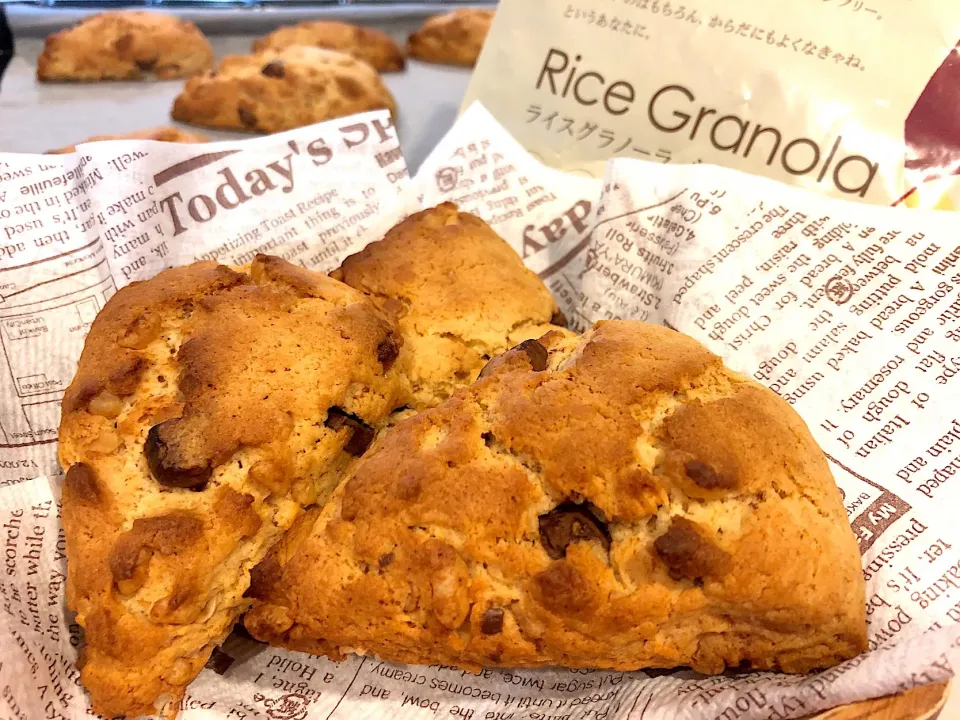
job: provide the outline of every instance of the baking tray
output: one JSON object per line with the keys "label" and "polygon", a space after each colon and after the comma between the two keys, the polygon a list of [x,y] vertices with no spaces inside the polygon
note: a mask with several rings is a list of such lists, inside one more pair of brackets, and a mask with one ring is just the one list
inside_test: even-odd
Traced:
{"label": "baking tray", "polygon": [[[192,129],[187,125],[173,122],[168,114],[185,81],[78,83],[38,83],[35,78],[36,60],[43,47],[42,36],[31,37],[39,26],[52,30],[56,26],[35,24],[29,28],[18,27],[12,14],[8,10],[15,35],[16,53],[0,83],[0,151],[38,153],[72,144],[94,135],[125,132],[163,125]],[[428,64],[410,60],[404,72],[383,74],[383,78],[398,102],[396,122],[401,146],[411,171],[415,170],[453,123],[470,77],[470,69]],[[279,25],[304,19],[301,14],[275,12],[222,10],[222,23],[237,23],[241,14],[259,16],[260,28],[248,34],[210,34],[209,20],[206,29],[218,59],[224,55],[249,52],[254,39]],[[376,24],[403,42],[408,32],[418,25],[425,13],[419,13],[420,17],[386,19]],[[252,137],[247,133],[193,128],[216,141]]]}

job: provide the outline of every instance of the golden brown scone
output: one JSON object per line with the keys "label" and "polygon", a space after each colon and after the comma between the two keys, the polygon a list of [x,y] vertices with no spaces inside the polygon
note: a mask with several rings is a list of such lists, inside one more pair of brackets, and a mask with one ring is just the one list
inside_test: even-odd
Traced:
{"label": "golden brown scone", "polygon": [[567,323],[548,290],[534,273],[526,268],[517,253],[479,217],[458,211],[455,204],[445,203],[409,217],[389,231],[382,240],[345,259],[332,276],[368,295],[400,328],[404,341],[400,362],[410,386],[410,406],[419,410],[438,404],[451,395],[456,388],[473,382],[487,361],[524,340],[539,337]]}
{"label": "golden brown scone", "polygon": [[601,322],[579,339],[551,335],[513,349],[476,383],[441,405],[395,425],[353,469],[323,510],[309,513],[252,573],[251,593],[257,600],[244,622],[254,637],[288,648],[340,658],[350,652],[373,654],[388,661],[461,666],[638,668],[686,666],[713,674],[735,666],[798,672],[833,665],[866,649],[865,598],[858,548],[826,461],[800,417],[774,393],[724,367],[720,359],[691,339],[661,327],[626,321]]}
{"label": "golden brown scone", "polygon": [[150,11],[119,11],[101,13],[88,17],[76,25],[47,37],[38,61],[37,78],[42,81],[83,81],[169,79],[186,77],[204,72],[212,67],[214,56],[208,40],[194,24],[171,15]]}
{"label": "golden brown scone", "polygon": [[324,276],[308,272],[275,257],[258,255],[251,265],[237,270],[207,262],[165,271],[149,281],[131,284],[115,294],[96,318],[87,337],[77,372],[63,399],[59,452],[64,469],[63,512],[68,569],[67,600],[87,634],[80,678],[91,693],[94,710],[106,717],[160,713],[174,717],[184,690],[248,604],[249,572],[306,506],[326,499],[351,461],[365,450],[377,424],[395,405],[399,387],[394,366],[400,338],[388,321],[359,293]]}
{"label": "golden brown scone", "polygon": [[[87,143],[110,140],[136,139],[178,143],[206,143],[209,139],[198,133],[185,131],[171,127],[165,126],[154,128],[124,133],[93,136],[81,142]],[[76,145],[72,145],[49,151],[47,154],[62,154],[76,151]]]}
{"label": "golden brown scone", "polygon": [[473,67],[476,63],[495,14],[493,10],[465,8],[452,11],[446,14],[429,18],[422,26],[409,37],[407,49],[410,56],[429,62]]}
{"label": "golden brown scone", "polygon": [[366,63],[343,53],[306,46],[292,46],[282,50],[265,52],[255,55],[224,57],[215,72],[190,79],[174,103],[171,116],[176,120],[203,126],[250,130],[268,133],[283,131],[335,118],[377,109],[395,110],[394,99],[376,71]]}
{"label": "golden brown scone", "polygon": [[281,27],[268,35],[255,41],[252,50],[257,53],[269,50],[281,50],[294,45],[310,46],[342,52],[364,61],[380,72],[402,71],[405,66],[405,58],[403,52],[390,35],[382,31],[337,21],[302,22],[298,25]]}

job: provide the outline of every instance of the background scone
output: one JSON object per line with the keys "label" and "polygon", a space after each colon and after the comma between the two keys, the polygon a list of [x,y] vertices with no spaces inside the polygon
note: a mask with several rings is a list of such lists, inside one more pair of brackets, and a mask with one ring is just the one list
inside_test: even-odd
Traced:
{"label": "background scone", "polygon": [[[206,137],[198,133],[185,131],[167,126],[123,133],[93,136],[81,142],[86,143],[110,140],[135,139],[140,140],[153,140],[162,142],[185,143],[204,143],[208,141]],[[60,154],[73,152],[77,149],[75,144],[50,151],[46,154]]]}
{"label": "background scone", "polygon": [[89,17],[76,25],[47,37],[43,50],[38,59],[37,78],[43,81],[78,81],[172,79],[190,76],[209,70],[213,64],[214,55],[208,40],[193,23],[163,13],[143,11],[103,12]]}
{"label": "background scone", "polygon": [[59,453],[64,468],[63,511],[68,572],[67,600],[87,634],[80,677],[91,693],[94,710],[104,716],[153,714],[157,710],[173,717],[184,690],[248,604],[249,570],[293,522],[304,506],[324,501],[355,457],[363,453],[374,435],[374,426],[395,406],[399,387],[394,366],[400,340],[392,327],[365,297],[330,278],[305,271],[274,257],[260,256],[240,272],[209,262],[165,271],[149,281],[132,284],[113,295],[91,326],[74,380],[63,398]]}
{"label": "background scone", "polygon": [[409,37],[407,49],[410,56],[429,62],[473,67],[476,63],[493,19],[495,11],[482,9],[464,8],[427,19],[423,25]]}
{"label": "background scone", "polygon": [[434,406],[451,395],[456,388],[473,382],[488,360],[524,340],[539,337],[567,323],[548,290],[534,273],[525,267],[516,252],[483,220],[471,214],[459,212],[453,203],[445,203],[411,216],[390,230],[382,240],[345,259],[332,276],[368,295],[399,327],[404,340],[400,363],[410,384],[411,406],[418,410]]}
{"label": "background scone", "polygon": [[266,36],[255,41],[253,48],[254,53],[270,50],[281,50],[294,45],[304,45],[343,52],[368,63],[380,72],[402,71],[405,66],[405,58],[403,52],[390,35],[377,29],[359,26],[337,21],[314,21],[301,23],[297,25],[281,27]]}
{"label": "background scone", "polygon": [[376,109],[395,111],[395,102],[377,72],[367,63],[339,52],[304,46],[292,46],[286,49],[245,56],[229,56],[221,60],[216,72],[190,79],[175,101],[172,111],[172,119],[202,126],[240,129],[272,133],[295,128],[326,120]]}
{"label": "background scone", "polygon": [[866,649],[865,599],[858,547],[825,459],[801,419],[776,394],[722,366],[721,360],[691,339],[660,327],[634,322],[604,322],[578,339],[549,334],[542,343],[531,340],[499,359],[490,373],[440,406],[397,424],[353,469],[322,512],[308,514],[254,571],[251,592],[258,600],[244,622],[255,638],[293,649],[338,657],[355,650],[398,662],[479,667],[563,666],[626,669],[684,666],[712,674],[732,666],[800,672],[835,664]]}

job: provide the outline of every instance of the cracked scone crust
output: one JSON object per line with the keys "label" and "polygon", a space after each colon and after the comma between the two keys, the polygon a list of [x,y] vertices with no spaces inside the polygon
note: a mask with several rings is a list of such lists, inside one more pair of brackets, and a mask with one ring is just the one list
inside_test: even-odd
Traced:
{"label": "cracked scone crust", "polygon": [[253,52],[257,53],[269,50],[281,50],[294,45],[303,45],[338,51],[350,55],[367,63],[380,72],[390,72],[403,70],[405,66],[405,58],[403,52],[390,35],[382,31],[337,21],[313,21],[282,27],[255,42],[253,46]]}
{"label": "cracked scone crust", "polygon": [[418,410],[434,406],[452,394],[456,388],[473,382],[487,361],[524,340],[539,337],[567,323],[549,292],[535,273],[526,268],[517,253],[479,217],[458,211],[453,203],[445,203],[411,216],[390,230],[382,240],[345,259],[332,276],[368,295],[398,325],[405,340],[400,360],[410,387],[410,405]]}
{"label": "cracked scone crust", "polygon": [[565,666],[627,669],[686,666],[711,674],[732,666],[800,672],[834,664],[866,649],[864,590],[857,545],[823,456],[799,416],[775,394],[724,367],[720,359],[689,338],[660,327],[631,322],[603,322],[578,340],[552,335],[509,352],[490,373],[437,408],[400,423],[359,462],[322,512],[312,513],[255,569],[251,591],[258,601],[244,619],[253,636],[289,648],[340,658],[353,650],[398,662],[462,666]]}
{"label": "cracked scone crust", "polygon": [[473,67],[476,63],[491,25],[494,15],[494,10],[473,9],[467,8],[452,11],[443,15],[430,18],[408,38],[408,55],[429,62]]}
{"label": "cracked scone crust", "polygon": [[377,72],[369,64],[343,53],[306,46],[293,46],[280,50],[270,50],[254,55],[236,55],[223,58],[214,72],[190,79],[173,104],[172,118],[190,124],[272,133],[372,110],[385,109],[395,112],[395,101]]}
{"label": "cracked scone crust", "polygon": [[[184,131],[177,128],[166,126],[124,133],[93,136],[80,142],[87,143],[110,140],[132,139],[179,143],[205,143],[209,140],[204,136],[198,133]],[[47,154],[62,154],[76,151],[76,145],[72,145],[49,151]]]}
{"label": "cracked scone crust", "polygon": [[207,71],[212,67],[214,56],[208,40],[193,23],[163,13],[140,11],[102,12],[89,17],[74,26],[47,37],[42,52],[38,58],[37,78],[42,81],[78,81],[172,79],[191,76]]}
{"label": "cracked scone crust", "polygon": [[149,281],[131,284],[114,295],[95,320],[86,341],[75,379],[64,395],[59,451],[64,469],[63,512],[68,566],[67,600],[87,634],[81,674],[97,712],[105,716],[153,714],[158,707],[172,717],[184,690],[246,607],[250,570],[307,505],[325,501],[354,457],[363,453],[377,423],[393,408],[399,387],[393,367],[400,340],[393,328],[364,297],[344,285],[268,256],[258,256],[251,265],[238,271],[208,262],[165,271]]}

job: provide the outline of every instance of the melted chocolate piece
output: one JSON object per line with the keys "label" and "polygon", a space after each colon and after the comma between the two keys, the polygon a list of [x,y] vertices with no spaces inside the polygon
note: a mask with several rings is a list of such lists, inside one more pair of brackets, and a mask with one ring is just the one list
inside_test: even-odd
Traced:
{"label": "melted chocolate piece", "polygon": [[268,63],[262,67],[261,72],[264,76],[274,78],[280,78],[284,77],[285,71],[284,63],[279,60],[275,60]]}
{"label": "melted chocolate piece", "polygon": [[545,347],[536,340],[531,339],[523,342],[502,354],[491,359],[480,372],[478,378],[484,378],[493,373],[498,367],[509,362],[521,354],[525,354],[531,369],[538,372],[544,371],[547,367],[548,353]]}
{"label": "melted chocolate piece", "polygon": [[563,503],[539,518],[539,526],[541,542],[550,558],[557,559],[565,557],[567,548],[571,543],[582,541],[597,540],[608,552],[610,544],[610,535],[604,523],[592,513],[588,505],[580,505],[572,503]]}
{"label": "melted chocolate piece", "polygon": [[400,348],[395,338],[391,335],[379,344],[377,348],[377,358],[383,367],[385,372],[392,367],[400,352]]}
{"label": "melted chocolate piece", "polygon": [[673,580],[700,580],[705,577],[721,577],[729,571],[731,560],[729,554],[714,544],[697,524],[685,518],[677,516],[672,518],[670,528],[654,542],[654,551],[667,567]]}
{"label": "melted chocolate piece", "polygon": [[328,411],[328,416],[324,423],[327,428],[337,431],[346,426],[352,429],[353,433],[343,448],[345,452],[356,457],[362,456],[375,437],[375,430],[365,423],[358,417],[346,412],[338,407],[330,407]]}
{"label": "melted chocolate piece", "polygon": [[489,608],[484,613],[481,620],[481,632],[485,635],[493,635],[498,634],[502,631],[504,618],[504,611],[500,608]]}
{"label": "melted chocolate piece", "polygon": [[720,474],[710,465],[699,460],[690,460],[685,465],[685,473],[695,484],[702,488],[710,490],[722,488],[731,488],[735,486],[735,479]]}
{"label": "melted chocolate piece", "polygon": [[212,468],[208,462],[198,465],[186,463],[181,458],[175,443],[168,439],[167,435],[173,435],[172,430],[179,419],[171,419],[154,426],[149,430],[144,446],[144,453],[150,470],[155,479],[163,486],[173,488],[189,488],[195,490],[203,490],[212,475]]}

